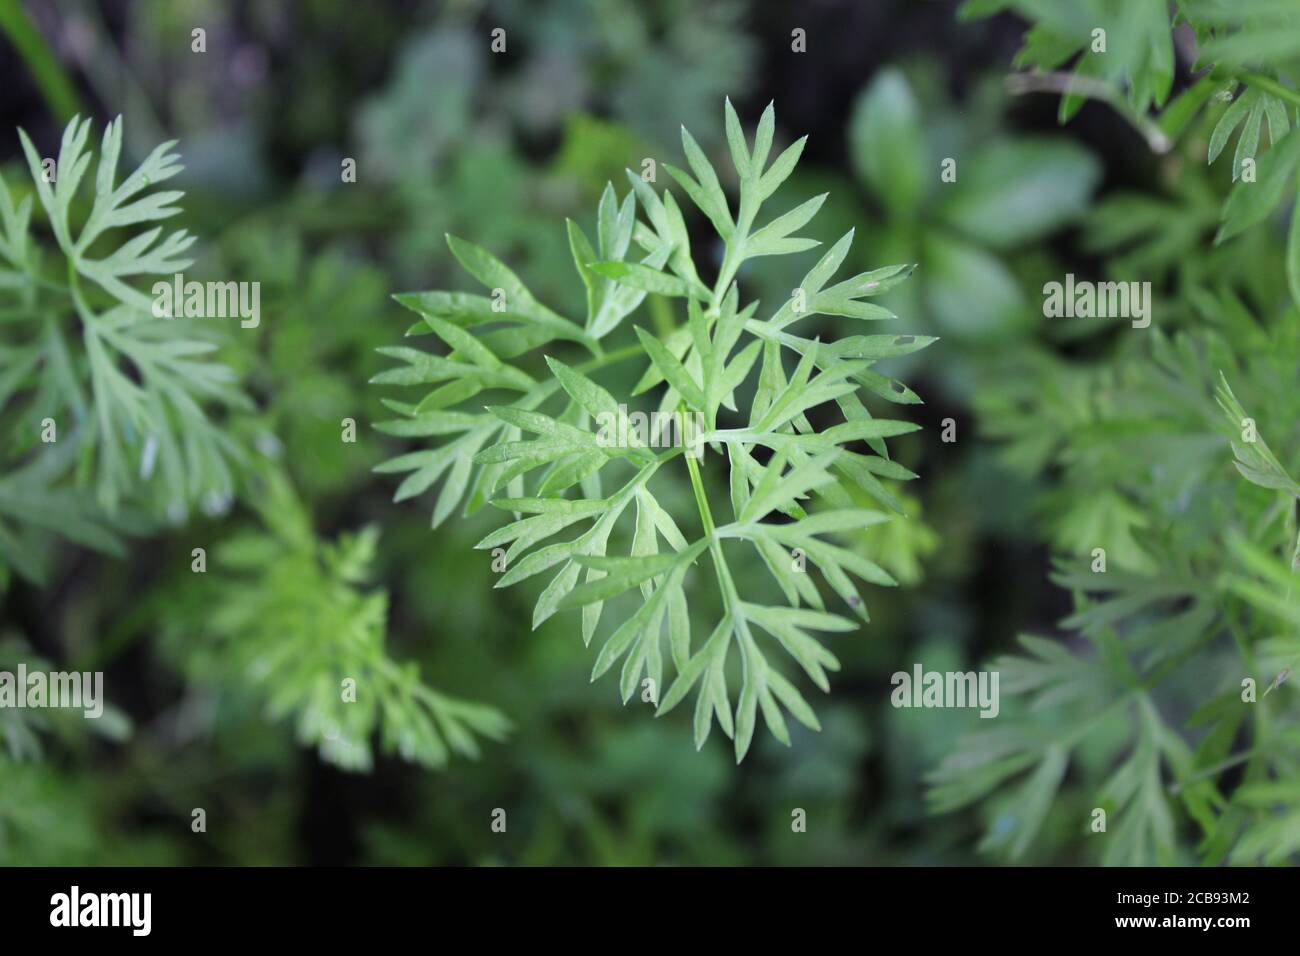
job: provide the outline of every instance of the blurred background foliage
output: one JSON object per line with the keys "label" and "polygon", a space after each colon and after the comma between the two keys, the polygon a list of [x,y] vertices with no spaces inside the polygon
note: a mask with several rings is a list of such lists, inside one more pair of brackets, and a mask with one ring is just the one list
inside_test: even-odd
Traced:
{"label": "blurred background foliage", "polygon": [[[253,455],[235,498],[171,523],[130,515],[120,557],[42,536],[48,574],[40,585],[5,568],[0,620],[2,658],[104,671],[112,713],[101,722],[0,722],[0,863],[435,864],[904,864],[1166,862],[1226,857],[1250,814],[1284,820],[1238,863],[1299,843],[1295,793],[1260,791],[1293,757],[1259,771],[1229,835],[1205,823],[1227,816],[1240,765],[1195,804],[1176,790],[1248,745],[1240,728],[1170,730],[1250,673],[1266,684],[1282,665],[1244,672],[1227,634],[1275,582],[1258,569],[1291,548],[1235,473],[1215,389],[1222,369],[1282,460],[1294,463],[1297,347],[1279,229],[1271,222],[1212,245],[1233,172],[1204,162],[1218,101],[1161,154],[1121,111],[1090,102],[1061,127],[1056,97],[1007,92],[1027,28],[1051,33],[1053,3],[973,3],[829,0],[813,4],[607,0],[408,2],[2,2],[8,22],[25,13],[51,55],[46,62],[2,43],[7,131],[20,126],[48,150],[75,109],[102,122],[122,113],[129,161],[174,137],[185,161],[181,223],[199,237],[190,274],[262,283],[261,327],[224,333],[219,357],[235,369],[256,410],[223,423]],[[910,517],[863,534],[856,546],[904,584],[874,597],[872,624],[838,640],[843,669],[818,707],[822,733],[795,728],[789,750],[764,735],[741,767],[717,737],[695,753],[685,712],[654,721],[648,705],[621,706],[611,682],[589,684],[590,659],[568,614],[529,631],[533,590],[494,591],[489,555],[472,547],[491,527],[482,514],[430,528],[424,502],[391,503],[395,482],[371,469],[403,447],[369,427],[388,416],[369,381],[410,319],[390,292],[464,287],[442,236],[463,234],[507,262],[548,306],[575,315],[584,302],[563,233],[567,215],[589,231],[602,187],[648,157],[681,165],[678,127],[687,125],[708,155],[720,156],[724,96],[749,125],[775,99],[778,147],[810,133],[805,156],[775,205],[831,192],[808,234],[827,243],[856,227],[849,269],[917,261],[917,273],[887,297],[902,332],[940,335],[937,345],[891,364],[928,403],[906,410],[925,430],[897,441],[901,462],[922,476],[902,490]],[[1173,599],[1130,628],[1139,676],[1168,664],[1129,712],[1107,709],[1068,767],[1055,739],[1021,791],[997,787],[1034,761],[997,764],[1025,742],[966,737],[985,728],[973,710],[895,710],[888,701],[894,671],[977,669],[1032,632],[1074,660],[1035,680],[1004,664],[1004,694],[1056,682],[1071,689],[1035,709],[1004,700],[1011,728],[1071,726],[1067,705],[1101,694],[1113,626]],[[349,760],[303,676],[300,699],[258,690],[259,660],[298,647],[297,674],[342,630],[353,627],[470,711],[478,758],[441,761],[431,743],[384,748],[385,714],[348,729],[368,752]],[[1067,274],[1153,281],[1159,310],[1152,328],[1042,317],[1042,285]],[[746,267],[748,295],[782,302],[814,260],[806,253]],[[1104,546],[1125,606],[1088,618],[1086,560]],[[191,573],[192,548],[239,556],[240,580]],[[1215,566],[1240,527],[1265,553],[1236,571]],[[1087,832],[1091,807],[1112,805],[1134,829],[1104,837]],[[1277,712],[1273,739],[1297,743],[1284,718],[1294,692],[1284,685],[1263,704]],[[16,136],[4,136],[5,182],[26,179]],[[1110,777],[1132,763],[1144,811],[1123,813],[1137,787]],[[1172,651],[1144,628],[1193,629]],[[492,28],[506,29],[507,52],[490,52]],[[207,53],[191,52],[191,29],[206,29]],[[357,159],[356,183],[339,181],[344,158]],[[357,443],[339,440],[344,418],[358,422]],[[507,834],[489,828],[496,807],[508,811]],[[807,30],[807,53],[791,51],[792,29]],[[207,832],[190,832],[194,807],[206,809]],[[794,809],[807,811],[807,833],[791,832]],[[957,158],[956,182],[938,176],[947,157]],[[753,567],[750,592],[776,585]],[[707,249],[703,216],[687,215]]]}

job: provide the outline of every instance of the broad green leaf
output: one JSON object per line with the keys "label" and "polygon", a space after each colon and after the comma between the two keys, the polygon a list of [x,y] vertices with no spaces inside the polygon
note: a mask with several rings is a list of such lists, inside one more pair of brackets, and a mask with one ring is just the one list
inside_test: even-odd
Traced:
{"label": "broad green leaf", "polygon": [[963,164],[956,182],[947,186],[940,212],[946,221],[965,234],[992,248],[1010,248],[1044,237],[1082,216],[1100,179],[1100,165],[1090,153],[1070,141],[1021,137],[986,143]]}
{"label": "broad green leaf", "polygon": [[879,200],[887,206],[896,217],[906,219],[916,214],[925,191],[923,176],[930,167],[925,155],[919,108],[904,75],[892,67],[879,71],[855,103],[849,127],[851,155],[855,170]]}

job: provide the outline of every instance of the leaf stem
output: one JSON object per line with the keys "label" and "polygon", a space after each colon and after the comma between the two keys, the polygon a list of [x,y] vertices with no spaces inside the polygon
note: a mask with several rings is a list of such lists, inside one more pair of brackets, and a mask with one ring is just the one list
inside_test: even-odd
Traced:
{"label": "leaf stem", "polygon": [[1037,92],[1057,93],[1063,96],[1074,95],[1107,103],[1134,127],[1143,137],[1152,151],[1160,154],[1167,153],[1173,146],[1172,140],[1148,116],[1136,112],[1128,105],[1120,92],[1104,80],[1062,72],[1011,73],[1006,79],[1006,91],[1013,96]]}
{"label": "leaf stem", "polygon": [[1189,786],[1202,780],[1207,779],[1253,758],[1261,755],[1260,748],[1256,747],[1231,756],[1212,765],[1202,769],[1183,780],[1171,783],[1168,788],[1168,792],[1172,795],[1177,795]]}
{"label": "leaf stem", "polygon": [[722,595],[725,608],[729,615],[737,614],[740,602],[730,571],[722,551],[721,539],[717,534],[707,497],[705,493],[697,459],[688,455],[686,459],[692,486],[704,531],[709,540],[709,547]]}
{"label": "leaf stem", "polygon": [[605,352],[585,362],[575,366],[575,370],[585,373],[635,356],[639,354],[644,354],[644,350],[638,345],[632,345],[609,352]]}
{"label": "leaf stem", "polygon": [[720,302],[744,259],[744,247],[758,210],[758,204],[755,200],[747,176],[742,178],[740,199],[735,226],[727,242],[722,265],[713,290],[713,303]]}
{"label": "leaf stem", "polygon": [[1246,84],[1265,91],[1296,106],[1300,106],[1300,92],[1285,86],[1278,81],[1262,74],[1248,72],[1238,74],[1237,79]]}
{"label": "leaf stem", "polygon": [[[1225,616],[1230,634],[1238,649],[1247,673],[1252,674],[1259,674],[1259,664],[1253,648],[1247,639],[1243,624],[1230,603],[1225,608]],[[1271,736],[1270,722],[1268,708],[1261,697],[1251,710],[1254,719],[1256,750],[1261,749],[1268,744]]]}
{"label": "leaf stem", "polygon": [[702,479],[696,459],[688,455],[687,465],[697,505],[701,518],[705,534],[712,537],[715,531],[715,527],[708,501],[703,488]]}

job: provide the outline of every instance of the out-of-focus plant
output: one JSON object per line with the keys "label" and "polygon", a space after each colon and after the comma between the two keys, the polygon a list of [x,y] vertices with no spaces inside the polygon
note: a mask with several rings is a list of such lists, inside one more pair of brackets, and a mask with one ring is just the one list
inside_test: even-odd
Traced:
{"label": "out-of-focus plant", "polygon": [[[240,450],[221,428],[219,411],[250,408],[228,367],[207,358],[218,347],[212,333],[198,321],[154,316],[151,297],[130,283],[138,277],[176,274],[192,263],[182,256],[195,240],[182,229],[164,235],[161,225],[141,231],[132,228],[176,215],[180,191],[148,191],[182,170],[170,142],[157,147],[129,177],[117,178],[123,131],[120,118],[106,126],[89,205],[79,201],[94,156],[85,150],[91,121],[74,118],[65,131],[57,157],[44,158],[24,132],[19,132],[37,195],[54,239],[54,256],[32,237],[32,195],[15,202],[7,185],[0,179],[0,255],[3,259],[4,338],[0,355],[0,402],[6,410],[6,473],[0,481],[0,564],[40,580],[41,531],[52,531],[86,546],[120,551],[113,529],[129,506],[176,521],[196,502],[220,503],[232,497]],[[93,487],[93,503],[80,492]]]}
{"label": "out-of-focus plant", "polygon": [[219,686],[246,681],[265,697],[270,718],[293,717],[301,742],[318,747],[323,758],[348,770],[370,770],[373,762],[370,740],[377,732],[384,750],[430,767],[445,766],[451,750],[475,758],[479,752],[474,734],[501,739],[509,725],[495,710],[446,696],[422,683],[416,666],[399,664],[384,649],[388,596],[383,589],[364,591],[380,536],[374,526],[327,543],[318,540],[304,508],[283,478],[271,472],[256,505],[264,527],[227,537],[213,553],[214,574],[193,575],[192,587],[181,586],[164,621],[172,643],[182,655],[192,681]]}
{"label": "out-of-focus plant", "polygon": [[900,70],[891,68],[880,71],[857,98],[848,129],[854,172],[886,216],[887,236],[880,244],[889,256],[919,262],[916,282],[895,292],[897,307],[929,318],[939,332],[969,346],[1014,338],[1033,326],[1028,320],[1030,306],[1010,258],[1081,217],[1101,176],[1097,160],[1082,146],[1065,139],[1009,133],[1002,125],[999,108],[1004,100],[984,84],[970,90],[959,122],[953,105],[922,70],[919,87]]}
{"label": "out-of-focus plant", "polygon": [[[77,201],[94,158],[85,150],[91,123],[77,118],[68,125],[57,158],[45,159],[21,131],[24,152],[59,255],[49,257],[31,235],[33,196],[16,201],[0,180],[0,255],[4,260],[4,342],[0,349],[0,402],[7,408],[6,472],[0,480],[0,572],[12,568],[39,583],[50,531],[82,544],[121,554],[117,528],[156,532],[159,518],[178,525],[195,502],[223,514],[248,477],[248,437],[285,432],[294,463],[327,487],[298,432],[315,417],[292,386],[276,388],[267,413],[259,416],[232,368],[209,359],[222,340],[216,321],[157,314],[155,300],[131,283],[139,276],[179,275],[194,262],[181,256],[195,241],[183,229],[164,235],[160,225],[123,239],[120,231],[176,215],[180,191],[148,191],[182,169],[168,142],[154,150],[135,172],[118,182],[122,121],[110,122],[105,132],[90,203]],[[281,473],[266,469],[253,496],[264,530],[227,539],[214,552],[210,578],[204,553],[193,593],[181,585],[166,626],[184,632],[189,658],[225,662],[193,673],[210,685],[253,681],[273,716],[295,714],[301,736],[343,767],[369,769],[369,735],[377,729],[385,747],[428,766],[442,766],[450,750],[476,754],[473,733],[499,738],[507,726],[497,712],[434,692],[384,652],[385,595],[360,591],[363,571],[373,557],[373,531],[323,543]],[[345,335],[346,327],[312,335],[308,345],[290,338],[306,324],[300,317],[275,332],[270,362],[281,379],[297,379],[315,403],[326,400],[323,377],[305,378],[291,365]],[[301,308],[349,304],[330,281],[348,279],[338,258],[323,257],[294,292]],[[16,723],[4,735],[14,758],[37,755]],[[337,404],[329,417],[330,444],[341,444]],[[277,259],[297,282],[296,260],[284,254]],[[277,439],[266,450],[282,456],[284,443]],[[368,294],[354,274],[349,291]]]}
{"label": "out-of-focus plant", "polygon": [[[1163,153],[1204,110],[1217,111],[1205,158],[1213,165],[1239,127],[1231,168],[1232,191],[1222,205],[1216,243],[1230,239],[1271,217],[1294,190],[1300,162],[1300,136],[1292,134],[1300,93],[1293,85],[1300,59],[1300,9],[1291,3],[1265,0],[1137,0],[1120,4],[1107,0],[969,0],[962,8],[963,16],[982,17],[1011,8],[1033,22],[1015,63],[1034,71],[1020,77],[1026,87],[1061,92],[1060,120],[1069,120],[1089,98],[1109,103],[1131,120],[1155,150]],[[1196,74],[1182,92],[1170,100],[1175,74],[1176,46],[1171,27],[1185,26],[1195,50],[1191,65]],[[1287,275],[1295,302],[1300,306],[1300,225],[1292,225],[1287,245]],[[1268,146],[1261,154],[1261,140],[1266,132]]]}
{"label": "out-of-focus plant", "polygon": [[[0,772],[6,784],[0,791],[0,861],[42,865],[70,865],[93,860],[107,860],[121,850],[108,827],[111,816],[95,803],[92,786],[84,768],[72,773],[60,766],[70,754],[84,762],[92,735],[118,743],[130,733],[131,723],[118,709],[106,704],[98,717],[87,721],[80,711],[62,709],[0,708]],[[0,669],[11,678],[20,665],[32,672],[49,672],[53,666],[25,642],[9,633],[0,638]]]}
{"label": "out-of-focus plant", "polygon": [[[1071,592],[1076,610],[1060,624],[1070,639],[1023,635],[1024,654],[994,661],[1013,700],[997,726],[963,740],[931,776],[930,804],[938,811],[979,803],[987,825],[983,848],[1016,857],[1065,851],[1109,864],[1286,862],[1300,852],[1295,774],[1300,756],[1300,729],[1285,681],[1297,657],[1295,642],[1276,633],[1297,617],[1293,604],[1296,515],[1295,370],[1300,360],[1285,272],[1288,260],[1268,218],[1283,196],[1277,166],[1288,148],[1294,92],[1279,79],[1242,70],[1244,62],[1261,60],[1286,76],[1284,44],[1246,45],[1266,24],[1285,38],[1295,13],[1265,4],[1179,3],[1179,15],[1191,21],[1211,69],[1152,120],[1145,111],[1167,101],[1174,65],[1164,4],[973,4],[968,11],[1014,6],[1035,20],[1021,62],[1048,70],[1079,56],[1077,71],[1097,74],[1140,130],[1156,123],[1163,138],[1152,137],[1172,199],[1131,192],[1104,200],[1087,218],[1084,240],[1124,280],[1154,283],[1152,327],[1135,329],[1096,320],[1085,353],[1070,355],[1034,350],[999,361],[1000,379],[979,390],[976,406],[986,432],[1003,443],[1003,459],[1015,472],[1037,479],[1060,559],[1054,581]],[[1197,160],[1218,155],[1244,117],[1234,185],[1208,179]],[[1081,54],[1083,20],[1114,39],[1135,17],[1146,24],[1103,55]],[[1227,76],[1247,85],[1243,107],[1200,110]],[[1249,175],[1264,121],[1278,141]],[[1064,87],[1063,116],[1074,113],[1082,85]],[[1210,246],[1222,194],[1230,188],[1217,238],[1227,245]]]}

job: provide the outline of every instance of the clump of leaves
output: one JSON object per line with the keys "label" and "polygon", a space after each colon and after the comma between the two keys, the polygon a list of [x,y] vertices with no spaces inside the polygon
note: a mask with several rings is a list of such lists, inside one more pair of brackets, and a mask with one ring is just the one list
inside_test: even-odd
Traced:
{"label": "clump of leaves", "polygon": [[[919,403],[916,393],[874,368],[879,361],[923,349],[934,338],[894,334],[857,335],[829,343],[790,330],[816,314],[875,322],[896,316],[868,300],[905,280],[912,267],[896,264],[833,282],[854,238],[851,230],[820,258],[790,297],[763,319],[757,301],[743,303],[737,279],[750,259],[803,252],[818,243],[797,236],[827,198],[819,195],[759,225],[761,208],[793,171],[805,143],[800,138],[768,165],[776,126],[771,105],[762,115],[751,148],[729,101],[724,124],[740,197],[733,207],[711,162],[685,129],[681,136],[690,172],[668,165],[668,172],[714,226],[725,250],[711,286],[700,276],[681,209],[669,188],[660,193],[629,170],[631,189],[621,201],[608,185],[599,202],[595,245],[577,223],[568,222],[569,245],[587,296],[585,321],[575,322],[540,303],[505,264],[477,245],[448,236],[452,254],[492,295],[431,291],[395,297],[422,317],[409,334],[434,336],[446,346],[443,355],[405,346],[380,350],[402,364],[375,377],[376,384],[433,388],[415,402],[384,400],[401,417],[376,426],[390,435],[442,440],[384,463],[380,471],[409,473],[396,492],[397,501],[422,494],[445,477],[432,514],[436,526],[463,503],[468,514],[490,503],[515,519],[479,542],[480,548],[505,549],[500,588],[555,571],[532,612],[535,627],[561,610],[582,609],[582,639],[592,642],[608,602],[625,592],[639,592],[640,606],[614,627],[595,658],[593,680],[621,662],[621,697],[649,687],[662,715],[696,689],[695,740],[702,747],[715,721],[733,739],[737,761],[749,750],[759,710],[773,736],[790,743],[783,710],[814,730],[818,719],[785,671],[791,660],[823,691],[839,661],[811,632],[853,631],[853,620],[828,611],[811,569],[864,621],[869,615],[852,577],[887,587],[896,581],[878,565],[833,539],[885,521],[902,508],[885,483],[915,476],[891,458],[884,440],[916,430],[911,422],[874,417],[859,393],[897,404]],[[662,450],[633,429],[611,442],[602,432],[635,396],[656,392],[658,413],[686,415],[703,423],[695,442]],[[742,543],[769,568],[788,604],[762,604],[740,596],[726,550]],[[688,571],[707,553],[723,612],[704,640],[692,634],[687,598]],[[677,309],[678,325],[626,334],[625,320],[652,296]],[[698,514],[673,516],[655,491],[673,470],[687,473]],[[649,357],[633,393],[620,401],[596,379],[613,365]],[[726,468],[731,521],[719,522],[703,476]],[[613,531],[626,514],[633,528],[628,555],[607,554]],[[582,534],[554,543],[543,543],[576,523],[589,525]],[[729,692],[738,662],[740,690],[734,702]],[[857,494],[879,503],[886,511],[859,506]],[[839,410],[839,424],[818,425],[832,409]],[[676,675],[661,695],[667,661]]]}
{"label": "clump of leaves", "polygon": [[[130,720],[110,704],[102,701],[103,709],[98,718],[87,720],[77,709],[6,707],[0,710],[0,755],[17,762],[42,760],[47,755],[43,737],[50,736],[66,749],[72,749],[83,744],[85,739],[93,733],[108,739],[121,739],[130,732]],[[26,642],[11,635],[4,635],[0,640],[0,671],[13,673],[20,664],[30,672],[53,672],[56,668],[48,661],[34,652]]]}
{"label": "clump of leaves", "polygon": [[[982,407],[993,432],[1006,440],[1006,463],[1024,473],[1060,472],[1046,505],[1056,517],[1061,558],[1054,581],[1074,594],[1075,612],[1061,622],[1067,641],[1023,635],[1025,654],[996,660],[1007,702],[999,728],[969,736],[932,774],[929,798],[936,812],[979,803],[987,806],[986,848],[1019,858],[1035,846],[1051,813],[1102,807],[1110,817],[1106,834],[1091,844],[1106,865],[1186,862],[1177,834],[1189,822],[1199,829],[1201,863],[1280,862],[1298,853],[1296,789],[1278,783],[1294,777],[1300,738],[1287,692],[1275,693],[1300,658],[1300,643],[1288,635],[1300,617],[1295,605],[1296,497],[1295,400],[1280,399],[1300,357],[1289,320],[1263,328],[1229,292],[1208,297],[1203,327],[1171,337],[1149,329],[1105,363],[1079,368],[1056,362],[1027,367],[1004,405]],[[1223,375],[1236,379],[1258,420],[1247,411]],[[1275,451],[1265,435],[1281,437]]]}
{"label": "clump of leaves", "polygon": [[[121,711],[102,701],[104,708],[98,719],[85,719],[81,710],[66,708],[0,708],[0,772],[6,784],[0,791],[0,858],[8,864],[33,865],[78,862],[97,852],[96,844],[107,836],[97,831],[94,792],[87,779],[60,768],[53,754],[83,756],[93,735],[119,741],[130,733],[130,721]],[[0,635],[0,671],[14,672],[21,663],[31,672],[54,672],[54,664],[40,656],[22,639],[7,633]]]}
{"label": "clump of leaves", "polygon": [[[136,170],[119,182],[117,168],[123,141],[120,117],[105,128],[89,204],[83,202],[81,186],[94,158],[86,147],[91,120],[74,118],[65,129],[57,159],[44,159],[24,132],[19,134],[38,198],[55,241],[52,251],[33,240],[33,196],[15,199],[0,178],[0,375],[0,406],[4,411],[4,475],[0,480],[0,560],[36,581],[42,577],[41,536],[52,531],[84,545],[108,551],[119,550],[116,530],[131,524],[130,509],[178,519],[195,503],[219,505],[231,497],[240,450],[209,412],[212,407],[249,408],[230,368],[206,358],[217,346],[212,331],[195,320],[155,318],[150,297],[131,283],[139,276],[176,274],[192,262],[182,256],[194,241],[183,229],[164,235],[161,225],[131,235],[132,227],[177,215],[181,191],[148,191],[182,171],[171,142],[158,146]],[[93,485],[94,498],[81,494]]]}
{"label": "clump of leaves", "polygon": [[283,477],[270,471],[257,508],[265,526],[229,536],[212,552],[213,569],[182,590],[162,619],[168,639],[178,648],[193,679],[233,688],[246,684],[264,701],[271,719],[293,718],[300,742],[318,748],[322,758],[348,770],[369,771],[373,762],[371,739],[377,730],[382,749],[431,768],[444,767],[452,751],[473,758],[480,753],[475,735],[501,740],[510,725],[492,708],[450,697],[425,685],[415,664],[397,662],[385,648],[388,592],[366,587],[379,538],[374,526],[329,542],[318,539],[307,513]]}
{"label": "clump of leaves", "polygon": [[[890,305],[917,318],[928,318],[942,335],[986,348],[989,340],[1006,339],[1023,331],[1032,310],[1016,276],[1029,251],[1042,248],[1045,239],[1085,213],[1100,176],[1100,165],[1088,151],[1068,139],[1010,134],[1002,117],[1004,98],[981,82],[960,106],[951,101],[943,84],[922,64],[911,77],[896,68],[881,69],[857,97],[847,130],[857,180],[887,214],[879,236],[889,257],[911,259],[924,264],[917,280],[899,289]],[[940,167],[944,156],[963,156],[960,176],[948,183],[925,172]]]}
{"label": "clump of leaves", "polygon": [[[1033,21],[1015,64],[1034,71],[1016,78],[1026,89],[1060,90],[1060,121],[1069,120],[1089,97],[1108,102],[1135,124],[1155,150],[1164,152],[1203,115],[1213,121],[1204,148],[1212,165],[1239,128],[1230,177],[1236,185],[1222,206],[1217,242],[1225,241],[1268,219],[1294,190],[1300,162],[1300,135],[1293,135],[1300,93],[1292,84],[1300,66],[1300,7],[1275,0],[1180,0],[1172,5],[1160,0],[1133,0],[1119,4],[1106,0],[969,0],[962,8],[963,16],[980,17],[1011,9]],[[1174,25],[1189,25],[1197,46],[1186,88],[1170,100],[1175,74]],[[1287,267],[1293,298],[1300,305],[1300,227],[1297,215],[1289,234]],[[1266,133],[1268,149],[1260,148]]]}
{"label": "clump of leaves", "polygon": [[[1294,330],[1296,241],[1284,251],[1262,224],[1283,199],[1294,169],[1291,109],[1300,98],[1281,78],[1294,75],[1296,9],[1266,2],[1180,1],[1177,14],[1194,25],[1204,73],[1152,120],[1143,111],[1163,103],[1167,90],[1153,59],[1131,42],[1140,34],[1157,44],[1165,4],[1006,3],[973,1],[968,13],[1012,6],[1034,20],[1020,63],[1055,70],[1082,50],[1081,21],[1094,14],[1113,42],[1124,17],[1143,19],[1142,33],[1124,35],[1104,78],[1138,127],[1172,139],[1197,125],[1203,136],[1183,136],[1181,152],[1207,151],[1212,162],[1244,119],[1236,168],[1255,158],[1262,123],[1275,143],[1252,176],[1239,175],[1225,203],[1205,173],[1177,160],[1168,163],[1170,200],[1135,192],[1107,199],[1088,217],[1086,244],[1124,278],[1177,278],[1160,297],[1158,327],[1111,336],[1089,357],[1055,355],[1032,347],[999,358],[975,403],[984,433],[1002,441],[1005,465],[1044,487],[1034,502],[1047,518],[1059,562],[1054,581],[1072,592],[1075,612],[1062,621],[1060,639],[1024,635],[1024,654],[996,660],[1008,696],[999,727],[966,738],[930,777],[933,810],[979,805],[987,823],[983,848],[1020,857],[1065,833],[1084,834],[1094,807],[1109,814],[1106,834],[1092,833],[1086,847],[1107,864],[1283,862],[1300,852],[1295,774],[1300,752],[1286,678],[1300,656],[1293,630],[1297,484],[1294,422],[1300,409],[1289,386],[1299,357]],[[1244,86],[1242,95],[1219,116],[1214,105]],[[1219,244],[1205,242],[1221,216]],[[1190,846],[1179,838],[1185,830],[1199,834]]]}

